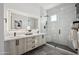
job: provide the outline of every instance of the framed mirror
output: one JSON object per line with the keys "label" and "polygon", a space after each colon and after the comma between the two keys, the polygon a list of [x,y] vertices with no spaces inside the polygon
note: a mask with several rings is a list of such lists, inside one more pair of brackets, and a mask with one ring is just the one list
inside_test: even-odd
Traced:
{"label": "framed mirror", "polygon": [[38,29],[38,18],[33,17],[29,16],[25,16],[16,12],[14,12],[10,10],[8,14],[8,26],[9,30],[11,30],[16,29],[14,30],[23,29],[27,29],[27,27],[30,27],[31,31],[33,29]]}

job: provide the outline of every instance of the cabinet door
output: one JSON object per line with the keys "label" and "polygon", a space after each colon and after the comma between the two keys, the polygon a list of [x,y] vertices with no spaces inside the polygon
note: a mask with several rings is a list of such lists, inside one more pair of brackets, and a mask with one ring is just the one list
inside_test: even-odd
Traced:
{"label": "cabinet door", "polygon": [[[6,41],[5,43],[6,45],[5,50],[7,53],[8,54],[12,55],[16,55],[25,53],[25,39],[19,39],[17,40]],[[7,48],[6,49],[6,47],[7,47]]]}
{"label": "cabinet door", "polygon": [[17,54],[21,54],[25,53],[25,39],[19,39],[19,42],[17,46]]}
{"label": "cabinet door", "polygon": [[9,55],[10,54],[9,50],[10,52],[9,45],[10,45],[8,41],[4,41],[4,47],[5,55]]}
{"label": "cabinet door", "polygon": [[46,43],[46,41],[44,35],[38,36],[38,37],[37,41],[38,40],[37,44],[39,45],[37,46],[40,46]]}
{"label": "cabinet door", "polygon": [[38,35],[35,40],[35,47],[38,47],[39,40]]}
{"label": "cabinet door", "polygon": [[79,47],[78,49],[78,56],[79,54]]}
{"label": "cabinet door", "polygon": [[35,40],[35,47],[41,46],[40,45],[41,43],[40,36],[37,36]]}
{"label": "cabinet door", "polygon": [[40,39],[38,39],[39,41],[39,46],[43,44],[42,36],[37,37]]}
{"label": "cabinet door", "polygon": [[26,37],[25,42],[25,52],[29,51],[28,50],[28,39]]}
{"label": "cabinet door", "polygon": [[8,41],[9,45],[8,48],[9,46],[9,54],[12,55],[16,55],[17,54],[16,47],[16,41],[14,40],[10,40],[12,41]]}
{"label": "cabinet door", "polygon": [[31,37],[33,38],[28,38],[28,51],[34,49],[35,47],[35,37]]}

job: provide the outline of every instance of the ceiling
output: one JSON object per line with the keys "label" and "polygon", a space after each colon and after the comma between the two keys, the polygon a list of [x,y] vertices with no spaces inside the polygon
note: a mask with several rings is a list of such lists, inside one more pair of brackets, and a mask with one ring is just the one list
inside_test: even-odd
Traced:
{"label": "ceiling", "polygon": [[62,3],[38,3],[38,5],[39,5],[45,9],[46,9],[46,10],[54,7],[61,4]]}

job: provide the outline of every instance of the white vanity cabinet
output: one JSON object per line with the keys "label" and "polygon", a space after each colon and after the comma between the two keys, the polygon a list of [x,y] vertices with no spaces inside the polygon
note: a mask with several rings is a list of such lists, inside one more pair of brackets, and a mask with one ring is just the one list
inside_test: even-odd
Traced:
{"label": "white vanity cabinet", "polygon": [[6,53],[12,55],[23,54],[25,51],[25,39],[17,39],[15,40],[10,40],[5,42],[5,48],[6,46],[5,51],[6,52],[8,52]]}
{"label": "white vanity cabinet", "polygon": [[27,52],[40,46],[46,43],[44,35],[39,35],[35,36],[27,37],[16,39],[5,41],[5,52],[7,52],[7,54],[14,55],[19,55]]}
{"label": "white vanity cabinet", "polygon": [[4,46],[6,54],[13,55],[17,54],[16,47],[17,49],[16,45],[16,41],[15,40],[11,40],[9,41],[5,41],[5,48]]}

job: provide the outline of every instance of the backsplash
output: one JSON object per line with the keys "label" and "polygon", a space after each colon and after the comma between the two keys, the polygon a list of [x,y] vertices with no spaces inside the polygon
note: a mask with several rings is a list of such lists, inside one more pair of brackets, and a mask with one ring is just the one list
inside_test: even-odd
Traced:
{"label": "backsplash", "polygon": [[[13,30],[5,33],[5,37],[14,37],[14,33],[16,33],[16,36],[23,35],[24,35],[29,32],[25,29],[20,29],[22,30]],[[40,30],[36,29],[35,31],[35,29],[31,31],[31,32],[35,34]]]}
{"label": "backsplash", "polygon": [[9,37],[14,37],[14,33],[16,33],[16,36],[25,34],[26,32],[26,30],[22,29],[24,30],[16,30],[10,31],[5,33],[6,38],[7,37],[11,36]]}

